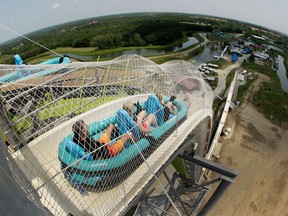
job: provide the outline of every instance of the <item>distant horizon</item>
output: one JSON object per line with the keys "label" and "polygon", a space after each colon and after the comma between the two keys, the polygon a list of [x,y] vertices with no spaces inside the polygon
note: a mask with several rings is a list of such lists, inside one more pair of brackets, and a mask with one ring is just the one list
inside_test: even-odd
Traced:
{"label": "distant horizon", "polygon": [[[277,32],[284,35],[288,35],[288,26],[285,22],[288,18],[287,7],[288,9],[288,1],[280,0],[271,1],[265,0],[243,0],[239,1],[235,0],[200,0],[159,0],[155,1],[151,0],[107,0],[103,1],[87,0],[62,0],[46,1],[30,0],[28,5],[26,1],[18,0],[13,1],[8,1],[1,5],[0,24],[12,29],[21,34],[27,34],[53,26],[80,20],[98,17],[122,14],[154,12],[152,13],[180,13],[200,15],[217,17],[235,20],[247,23]],[[16,35],[0,27],[0,43],[16,38]]]}
{"label": "distant horizon", "polygon": [[[93,17],[89,17],[81,19],[69,21],[45,27],[22,34],[20,35],[25,35],[25,36],[37,33],[39,31],[43,31],[43,30],[59,26],[66,25],[70,23],[78,22],[86,20],[96,19],[103,18],[111,16],[111,17],[116,16],[122,15],[143,14],[155,13],[156,14],[165,14],[163,13],[170,14],[183,14],[195,16],[210,17],[218,18],[226,20],[231,20],[244,23],[248,25],[249,25],[278,33],[288,37],[288,33],[278,31],[261,25],[240,20],[236,19],[218,16],[205,14],[200,14],[181,12],[156,12],[150,11],[152,12],[136,12],[126,13],[112,14],[99,16]],[[2,42],[0,42],[0,45],[4,45],[4,44],[12,42],[18,38],[24,38],[18,35],[15,37]],[[13,29],[10,30],[12,30],[20,34],[17,30]],[[2,28],[0,23],[0,28]],[[10,27],[4,26],[5,27],[9,28]],[[3,29],[7,31],[9,30],[5,29]]]}

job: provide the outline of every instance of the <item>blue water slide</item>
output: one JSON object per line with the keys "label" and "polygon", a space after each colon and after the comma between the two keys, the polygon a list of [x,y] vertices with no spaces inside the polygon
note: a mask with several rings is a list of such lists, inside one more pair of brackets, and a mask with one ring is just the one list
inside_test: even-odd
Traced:
{"label": "blue water slide", "polygon": [[18,79],[31,74],[31,71],[28,70],[23,67],[20,66],[25,64],[23,60],[22,59],[19,54],[15,54],[17,55],[14,55],[14,60],[15,64],[19,70],[14,71],[1,77],[0,78],[0,82],[4,83],[13,81],[14,80]]}
{"label": "blue water slide", "polygon": [[[17,65],[18,70],[12,72],[1,77],[0,78],[0,83],[5,83],[20,79],[24,79],[22,80],[29,78],[42,76],[54,73],[58,71],[58,69],[48,69],[38,72],[34,74],[31,74],[31,71],[26,67],[22,65],[25,65],[24,61],[22,59],[19,54],[15,54],[17,55],[14,55],[14,60],[16,67]],[[67,64],[71,63],[71,61],[69,57],[58,57],[40,63],[39,65],[58,64]]]}
{"label": "blue water slide", "polygon": [[17,55],[14,55],[14,61],[16,65],[22,65],[24,63],[22,59],[19,54],[15,54]]}
{"label": "blue water slide", "polygon": [[59,57],[51,59],[48,60],[40,63],[40,65],[53,64],[58,64],[67,63],[71,63],[71,62],[70,58],[66,56],[67,57]]}
{"label": "blue water slide", "polygon": [[[18,71],[13,71],[15,72],[12,72],[1,77],[0,78],[0,82],[4,83],[12,81],[18,78]],[[15,56],[14,54],[14,59],[15,65],[22,65],[23,63],[23,61],[21,57],[17,54]]]}
{"label": "blue water slide", "polygon": [[7,83],[11,81],[16,80],[18,76],[17,77],[18,72],[16,71],[13,72],[8,74],[1,77],[0,78],[0,83]]}

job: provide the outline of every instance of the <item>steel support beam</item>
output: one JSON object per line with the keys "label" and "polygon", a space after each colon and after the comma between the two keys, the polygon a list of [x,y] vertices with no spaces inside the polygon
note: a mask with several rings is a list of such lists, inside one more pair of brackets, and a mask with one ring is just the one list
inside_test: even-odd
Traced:
{"label": "steel support beam", "polygon": [[[194,156],[182,154],[182,149],[185,145],[193,143],[193,139],[187,139],[169,160],[166,164],[161,167],[161,169],[155,174],[158,176],[163,173],[171,187],[168,195],[176,196],[178,197],[180,204],[187,215],[193,215],[196,213],[197,209],[208,191],[207,185],[209,185],[221,181],[213,194],[205,205],[201,210],[198,215],[206,215],[219,200],[222,196],[226,190],[234,181],[238,174],[236,171],[227,168],[222,165],[206,159],[202,157],[195,155]],[[196,185],[191,188],[183,189],[175,189],[174,186],[175,176],[170,180],[165,171],[167,165],[171,163],[177,155],[184,160],[188,161],[195,164],[212,171],[220,174],[220,177],[204,183],[202,185],[198,185],[194,182]],[[139,210],[140,215],[144,216],[147,205],[148,199],[161,199],[165,198],[164,194],[156,196],[146,197],[146,190],[150,187],[153,182],[153,179],[151,179],[150,183],[146,185],[142,192],[130,203],[130,207],[134,205],[140,201]],[[181,201],[180,197],[183,193],[187,192],[192,189],[196,190],[202,188],[203,190],[200,196],[194,205],[195,208],[189,213]],[[120,215],[123,215],[127,212],[125,211]]]}
{"label": "steel support beam", "polygon": [[233,183],[238,174],[236,171],[229,169],[225,167],[224,166],[199,156],[195,155],[192,157],[188,155],[179,155],[179,157],[183,159],[198,165],[212,171],[217,173],[220,174],[220,183],[213,194],[205,205],[199,213],[198,215],[201,216],[205,216],[220,199],[225,192],[228,187]]}
{"label": "steel support beam", "polygon": [[140,205],[139,208],[140,212],[140,216],[146,216],[146,208],[147,202],[146,204],[146,199],[144,199],[140,201]]}
{"label": "steel support beam", "polygon": [[225,176],[220,176],[221,180],[221,181],[217,188],[213,194],[205,205],[199,213],[198,216],[203,216],[207,215],[207,214],[212,208],[221,198],[223,194],[224,194],[226,190],[234,181],[235,180]]}
{"label": "steel support beam", "polygon": [[202,157],[196,155],[192,157],[188,155],[179,155],[179,157],[183,159],[196,164],[200,166],[210,170],[219,174],[225,176],[232,178],[232,179],[237,177],[238,173],[235,171],[227,168],[222,165],[217,163],[213,161],[208,160]]}
{"label": "steel support beam", "polygon": [[[188,138],[191,138],[184,141],[169,159],[160,169],[157,173],[155,173],[157,177],[163,173],[168,166],[168,165],[172,163],[172,162],[183,150],[185,146],[194,143],[193,139],[194,135],[192,135]],[[129,205],[129,207],[124,210],[120,215],[124,215],[128,212],[131,207],[136,205],[140,201],[144,199],[147,199],[146,195],[146,191],[148,190],[155,180],[156,179],[151,178],[150,182],[145,186],[140,194],[134,198]]]}

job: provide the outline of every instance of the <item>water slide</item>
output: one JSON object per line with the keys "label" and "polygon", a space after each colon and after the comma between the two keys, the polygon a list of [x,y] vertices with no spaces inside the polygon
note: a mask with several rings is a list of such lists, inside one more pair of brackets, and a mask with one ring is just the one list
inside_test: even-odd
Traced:
{"label": "water slide", "polygon": [[[125,101],[129,101],[133,102],[145,100],[148,95],[139,95],[117,100],[96,108],[64,123],[53,129],[40,138],[35,140],[14,155],[15,158],[30,158],[18,164],[42,196],[43,205],[47,207],[54,215],[66,215],[71,212],[74,215],[80,215],[84,209],[91,215],[118,215],[125,210],[134,199],[140,194],[143,189],[154,177],[153,173],[157,173],[160,169],[179,148],[191,131],[203,122],[206,126],[204,119],[212,117],[212,110],[206,108],[203,100],[199,98],[196,104],[190,106],[188,111],[190,114],[182,124],[175,123],[179,126],[170,133],[166,134],[164,139],[160,137],[161,144],[155,139],[151,138],[143,139],[124,150],[123,153],[127,153],[126,157],[134,156],[138,152],[138,156],[133,159],[124,166],[118,167],[109,171],[104,171],[108,167],[116,166],[123,162],[119,157],[108,159],[110,163],[106,160],[92,161],[74,158],[72,154],[64,160],[63,143],[59,145],[67,135],[71,133],[72,124],[79,119],[83,119],[90,125],[89,119],[96,116],[102,119],[102,115],[111,114],[121,107]],[[103,175],[96,169],[101,169],[103,173],[109,174],[102,183],[103,177],[98,178],[94,176],[98,174]],[[83,168],[93,173],[91,174],[82,172],[82,174],[76,173]],[[71,161],[70,166],[64,165],[66,159]],[[83,180],[84,186],[79,182]],[[159,129],[154,132],[159,134]],[[170,120],[175,121],[177,117]],[[73,169],[75,173],[71,173]]]}
{"label": "water slide", "polygon": [[[57,69],[44,69],[38,72],[33,73],[27,65],[22,59],[19,54],[15,54],[17,55],[14,55],[14,61],[16,66],[16,70],[1,77],[0,78],[0,83],[6,83],[17,80],[21,79],[25,79],[33,77],[37,77],[46,75],[51,74],[57,71]],[[59,64],[67,64],[71,63],[70,58],[66,56],[62,57],[59,57],[51,59],[48,60],[40,63],[39,65],[44,66],[42,65]]]}
{"label": "water slide", "polygon": [[[49,92],[54,96],[51,101],[42,106],[38,106],[13,121],[7,118],[12,124],[2,124],[8,126],[13,124],[18,126],[7,131],[13,135],[17,135],[23,146],[18,148],[18,139],[9,146],[16,150],[10,156],[25,178],[20,178],[25,180],[35,193],[35,197],[39,197],[41,204],[54,215],[118,215],[122,214],[132,206],[132,202],[141,198],[141,194],[152,181],[158,182],[156,175],[176,157],[178,151],[184,151],[183,144],[189,135],[195,134],[195,141],[199,144],[196,151],[205,153],[212,121],[213,111],[212,106],[214,95],[211,88],[191,63],[183,61],[172,61],[159,65],[143,57],[135,55],[126,55],[113,60],[98,64],[84,63],[81,67],[67,72],[65,77],[55,72],[55,79],[51,79],[48,84],[46,79],[39,79],[36,87],[16,89],[3,96],[9,103],[14,105],[16,110],[24,109],[25,103],[18,103],[28,94],[32,93],[37,88],[46,90],[47,85],[52,87],[58,84],[57,76],[69,83],[75,76],[75,70],[90,70],[94,73],[84,75],[89,79],[71,91],[60,92],[55,88],[49,88]],[[150,95],[160,92],[167,96],[176,95],[177,115],[160,125],[147,136],[143,137],[123,150],[123,154],[107,160],[89,161],[74,153],[80,153],[65,145],[71,143],[63,142],[71,137],[73,124],[79,120],[83,120],[88,125],[88,131],[97,134],[101,133],[103,127],[112,122],[118,125],[125,123],[131,123],[130,118],[123,116],[121,111],[126,102],[139,103],[148,108],[152,107],[145,103]],[[39,121],[35,118],[36,114],[40,118],[52,117],[49,122]],[[79,79],[83,79],[84,73],[76,73]],[[117,112],[123,121],[117,122]],[[76,96],[83,95],[79,100],[74,100]],[[40,96],[43,92],[34,92]],[[97,89],[99,94],[94,94]],[[115,178],[109,178],[112,174]],[[84,97],[83,89],[86,91]],[[67,69],[71,67],[67,65]]]}

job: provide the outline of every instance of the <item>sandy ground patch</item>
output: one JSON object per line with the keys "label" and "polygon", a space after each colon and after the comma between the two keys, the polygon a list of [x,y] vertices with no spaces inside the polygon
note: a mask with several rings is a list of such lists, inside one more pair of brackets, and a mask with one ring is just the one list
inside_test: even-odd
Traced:
{"label": "sandy ground patch", "polygon": [[208,215],[219,216],[243,216],[257,215],[266,216],[288,216],[288,159],[288,131],[274,125],[253,107],[250,102],[254,91],[259,87],[259,83],[269,79],[264,75],[260,75],[260,79],[256,81],[246,97],[245,101],[240,108],[229,114],[226,125],[232,127],[232,133],[223,140],[220,152],[221,157],[219,163],[238,171],[238,176],[236,180],[230,187],[219,202],[213,208]]}

